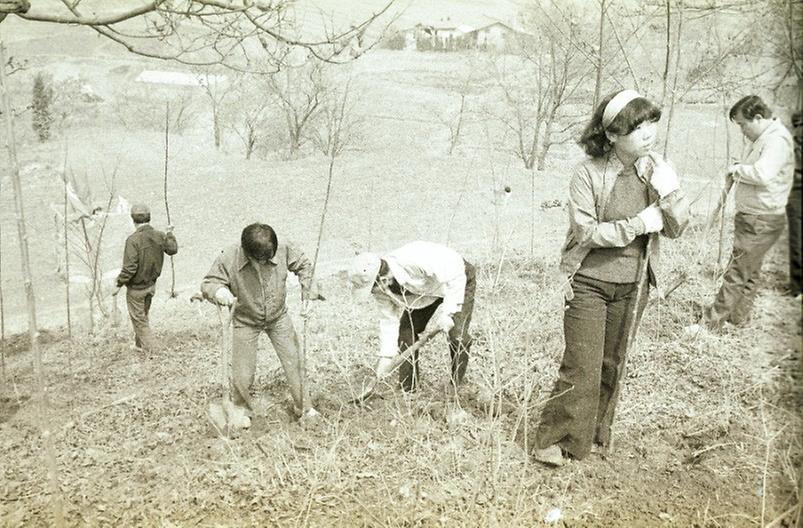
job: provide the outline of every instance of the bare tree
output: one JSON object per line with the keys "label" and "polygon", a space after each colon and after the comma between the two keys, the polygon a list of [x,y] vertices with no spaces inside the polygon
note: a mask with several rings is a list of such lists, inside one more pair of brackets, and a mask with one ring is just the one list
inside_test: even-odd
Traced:
{"label": "bare tree", "polygon": [[[4,386],[6,379],[5,350],[5,311],[3,290],[2,281],[3,277],[2,268],[2,223],[0,223],[0,369],[2,372],[2,379]],[[0,191],[2,188],[2,178],[0,178]],[[2,196],[1,191],[0,196]]]}
{"label": "bare tree", "polygon": [[770,53],[776,61],[776,68],[779,74],[773,90],[777,91],[791,75],[796,81],[797,90],[803,82],[803,53],[800,42],[800,32],[803,25],[803,4],[798,0],[767,0],[765,11],[769,27],[761,29],[761,36],[767,39],[770,49]]}
{"label": "bare tree", "polygon": [[533,16],[531,20],[532,36],[522,41],[520,55],[509,64],[505,58],[499,58],[494,62],[496,83],[502,95],[503,107],[495,116],[514,140],[512,151],[528,169],[534,168],[543,169],[551,145],[568,140],[567,133],[575,128],[579,123],[574,106],[592,71],[585,56],[579,51],[580,27],[574,20],[555,17],[546,22],[544,18]]}
{"label": "bare tree", "polygon": [[[675,54],[673,80],[671,89],[669,91],[669,112],[666,123],[666,131],[664,135],[664,139],[663,156],[668,155],[669,142],[674,114],[678,84],[678,80],[681,66],[681,61],[683,22],[684,9],[683,8],[683,0],[678,0],[677,5],[677,18],[675,36]],[[664,92],[665,94],[669,80],[665,76],[664,81]],[[669,0],[667,0],[667,13],[670,13],[669,4]],[[667,41],[667,56],[668,58],[670,49]],[[667,25],[671,21],[667,17]]]}
{"label": "bare tree", "polygon": [[287,66],[283,71],[269,76],[266,82],[268,90],[273,97],[284,118],[288,142],[288,157],[293,158],[298,156],[300,150],[308,138],[307,133],[309,127],[322,109],[322,104],[326,97],[327,86],[328,82],[324,68],[324,63],[311,57],[298,66]]}
{"label": "bare tree", "polygon": [[440,104],[431,106],[429,110],[440,124],[447,128],[449,133],[448,154],[452,155],[460,140],[471,114],[469,107],[469,99],[483,88],[485,84],[480,78],[483,74],[478,67],[478,62],[475,54],[469,54],[464,62],[458,75],[451,73],[444,78],[444,83],[451,100],[448,106]]}
{"label": "bare tree", "polygon": [[232,91],[231,104],[226,105],[225,126],[232,131],[241,141],[245,150],[245,159],[250,160],[255,150],[269,129],[267,122],[271,100],[266,95],[262,83],[251,75],[243,74],[232,85]]}
{"label": "bare tree", "polygon": [[662,105],[666,98],[669,80],[669,73],[671,57],[671,0],[665,0],[665,15],[666,19],[665,30],[665,52],[664,67],[662,77],[662,93],[660,101]]}
{"label": "bare tree", "polygon": [[214,73],[212,69],[208,67],[199,71],[198,76],[200,83],[209,102],[212,113],[212,123],[214,143],[216,148],[220,149],[222,127],[221,118],[221,112],[225,100],[232,95],[231,87],[227,77],[223,75]]}
{"label": "bare tree", "polygon": [[89,303],[89,313],[90,333],[94,332],[97,309],[103,318],[108,316],[103,289],[104,272],[103,267],[103,244],[112,204],[115,197],[115,186],[116,168],[107,185],[108,196],[103,197],[103,205],[86,182],[86,177],[79,178],[74,174],[70,175],[66,188],[68,199],[75,219],[71,221],[65,216],[67,243],[71,252],[75,255],[85,274],[67,277],[68,281],[84,282],[87,299]]}
{"label": "bare tree", "polygon": [[312,129],[310,136],[313,143],[320,152],[329,158],[330,162],[339,157],[348,146],[359,140],[362,121],[356,110],[356,105],[359,98],[352,91],[352,82],[350,77],[343,82],[336,82],[337,86],[343,88],[332,88],[326,94],[321,106],[320,117]]}

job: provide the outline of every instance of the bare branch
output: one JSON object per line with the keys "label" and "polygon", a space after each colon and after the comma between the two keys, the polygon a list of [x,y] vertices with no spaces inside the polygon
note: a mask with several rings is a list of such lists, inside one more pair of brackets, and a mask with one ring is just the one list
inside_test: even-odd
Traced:
{"label": "bare branch", "polygon": [[92,26],[105,26],[118,23],[156,11],[159,5],[164,3],[166,0],[154,0],[139,7],[113,14],[103,16],[87,17],[83,17],[76,12],[77,3],[71,4],[66,0],[61,0],[71,12],[70,14],[55,15],[49,12],[37,12],[32,9],[25,13],[20,13],[16,15],[30,21],[49,22],[63,24],[74,24]]}
{"label": "bare branch", "polygon": [[[185,65],[204,66],[220,64],[238,71],[249,71],[254,64],[252,54],[261,46],[275,64],[269,69],[274,72],[286,57],[282,48],[291,47],[303,48],[320,61],[340,64],[352,60],[374,46],[376,42],[364,46],[363,40],[366,29],[389,10],[396,0],[388,0],[382,8],[346,29],[337,31],[333,28],[326,28],[324,37],[317,39],[305,39],[293,37],[285,31],[291,24],[285,13],[292,0],[280,0],[269,2],[210,0],[151,0],[144,3],[118,1],[101,4],[106,9],[99,13],[90,15],[79,9],[80,1],[62,0],[63,12],[34,8],[16,15],[28,21],[84,25],[135,54],[151,58],[174,61]],[[136,20],[144,22],[140,30],[132,29],[131,24]],[[151,46],[142,46],[143,42],[150,42]],[[116,26],[124,22],[124,27]]]}

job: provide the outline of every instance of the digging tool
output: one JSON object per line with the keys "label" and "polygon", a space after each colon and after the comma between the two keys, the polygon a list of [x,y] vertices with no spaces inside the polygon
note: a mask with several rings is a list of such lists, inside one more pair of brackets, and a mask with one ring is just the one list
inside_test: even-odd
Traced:
{"label": "digging tool", "polygon": [[[425,344],[436,335],[442,331],[441,327],[433,330],[425,330],[419,337],[415,343],[393,358],[393,360],[388,371],[392,372],[399,368],[402,364],[413,356]],[[359,396],[349,401],[349,403],[361,403],[365,401],[373,395],[377,386],[381,380],[379,377],[375,376],[367,382],[363,384],[364,388]]]}
{"label": "digging tool", "polygon": [[[237,302],[236,297],[234,303],[227,309],[225,314],[222,306],[216,304],[220,326],[220,379],[222,390],[222,397],[220,402],[213,402],[208,405],[207,412],[208,417],[221,436],[230,436],[232,431],[250,427],[250,418],[241,407],[234,405],[231,400],[229,364],[233,343],[232,329],[233,317]],[[234,383],[235,389],[249,410],[253,409],[248,392]],[[195,293],[190,297],[190,302],[203,302],[203,297],[201,293]]]}
{"label": "digging tool", "polygon": [[112,311],[112,327],[119,327],[120,323],[120,311],[117,298],[118,298],[118,295],[112,295],[113,302]]}
{"label": "digging tool", "polygon": [[[621,383],[625,376],[626,365],[625,361],[630,358],[638,328],[638,322],[639,306],[647,288],[649,277],[648,271],[649,267],[649,259],[657,234],[650,234],[643,254],[639,266],[635,298],[631,316],[630,326],[626,330],[625,357],[619,370],[616,383],[617,391],[621,388]],[[613,406],[609,404],[605,410],[601,422],[603,423],[612,421]],[[613,438],[608,438],[607,449],[609,453],[613,453]],[[611,397],[613,402],[618,396],[618,393]]]}
{"label": "digging tool", "polygon": [[671,295],[674,291],[688,280],[688,274],[686,271],[682,271],[673,281],[669,283],[665,289],[661,293],[661,298],[664,300],[668,299],[669,295]]}

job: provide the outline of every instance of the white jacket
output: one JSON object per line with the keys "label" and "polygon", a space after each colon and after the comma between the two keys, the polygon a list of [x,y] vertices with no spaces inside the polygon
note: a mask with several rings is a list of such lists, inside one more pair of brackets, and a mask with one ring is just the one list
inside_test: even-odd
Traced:
{"label": "white jacket", "polygon": [[461,311],[464,299],[466,282],[465,264],[461,255],[446,246],[430,242],[416,241],[405,245],[383,256],[393,276],[406,293],[398,295],[386,290],[380,290],[373,293],[380,312],[380,357],[394,357],[398,352],[399,322],[404,311],[424,308],[439,299],[444,300],[438,309],[447,314],[452,315]]}
{"label": "white jacket", "polygon": [[772,122],[748,148],[742,162],[736,166],[733,176],[736,187],[735,194],[736,211],[747,214],[785,214],[785,208],[793,181],[795,163],[793,141],[791,134],[775,117]]}

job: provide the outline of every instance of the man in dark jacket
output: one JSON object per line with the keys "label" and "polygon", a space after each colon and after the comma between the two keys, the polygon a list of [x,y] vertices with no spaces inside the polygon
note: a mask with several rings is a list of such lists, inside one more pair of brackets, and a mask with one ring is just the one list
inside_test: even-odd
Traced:
{"label": "man in dark jacket", "polygon": [[801,157],[803,150],[803,112],[799,111],[792,116],[795,157],[795,169],[792,189],[789,196],[786,208],[789,238],[789,294],[796,297],[802,293],[803,279],[801,272],[801,249],[802,245],[801,238],[801,209],[803,209],[803,168],[801,164]]}
{"label": "man in dark jacket", "polygon": [[166,234],[154,229],[150,224],[150,210],[146,205],[136,204],[131,207],[131,216],[135,225],[135,232],[126,239],[122,268],[117,279],[117,287],[113,293],[116,297],[122,286],[126,286],[126,299],[128,311],[135,333],[135,346],[149,352],[155,349],[154,337],[149,325],[148,315],[155,290],[155,284],[162,271],[164,254],[175,255],[178,250],[177,241],[172,232],[172,226],[168,226]]}

